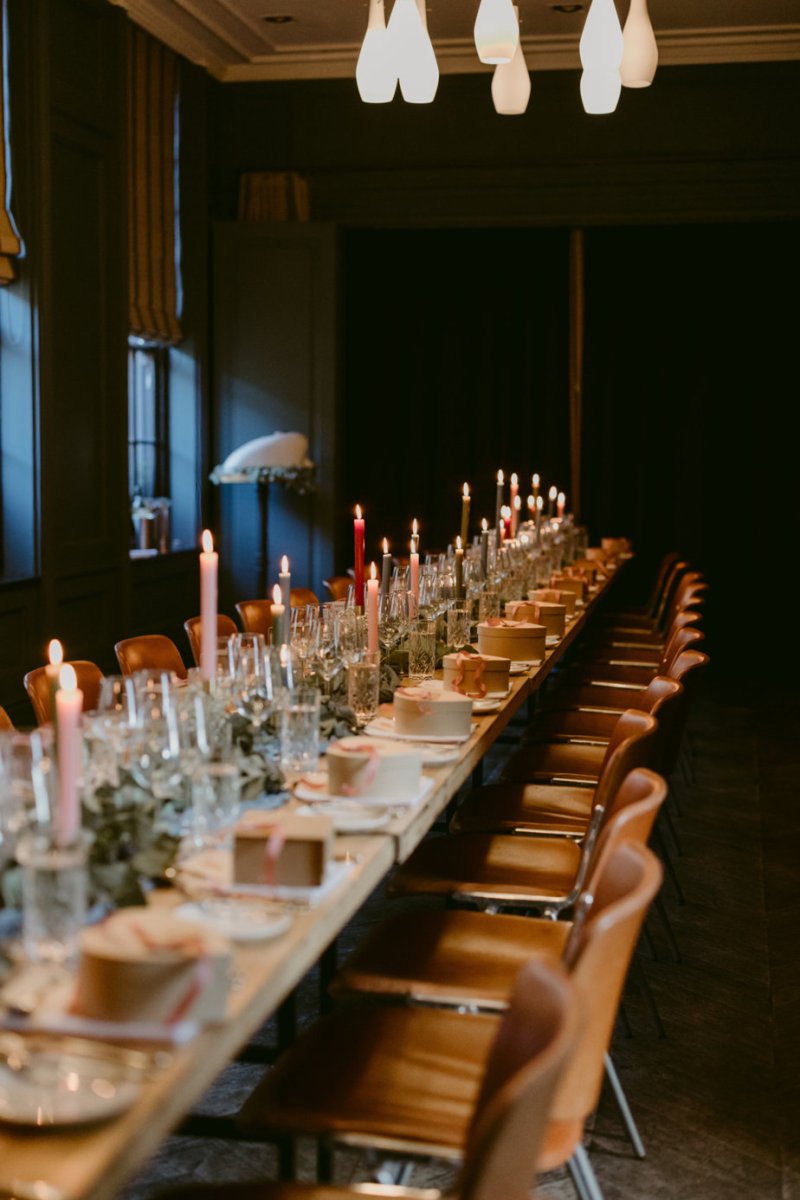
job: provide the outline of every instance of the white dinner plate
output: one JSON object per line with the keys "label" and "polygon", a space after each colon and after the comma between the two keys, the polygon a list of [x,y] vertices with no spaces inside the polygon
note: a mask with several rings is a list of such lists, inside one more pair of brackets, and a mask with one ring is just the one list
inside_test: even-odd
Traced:
{"label": "white dinner plate", "polygon": [[482,715],[498,711],[501,707],[502,703],[501,699],[493,699],[488,696],[481,699],[473,699],[473,712],[477,714]]}
{"label": "white dinner plate", "polygon": [[12,1069],[8,1062],[0,1060],[0,1122],[34,1128],[51,1128],[95,1123],[109,1119],[129,1108],[139,1094],[140,1086],[125,1066],[111,1059],[105,1060],[99,1055],[86,1055],[61,1049],[57,1043],[50,1047],[30,1048],[17,1071]]}
{"label": "white dinner plate", "polygon": [[520,675],[528,673],[532,667],[541,665],[541,660],[536,661],[512,661],[510,667],[510,675]]}
{"label": "white dinner plate", "polygon": [[561,635],[547,635],[545,640],[547,646],[554,646],[559,643],[561,639]]}
{"label": "white dinner plate", "polygon": [[476,724],[472,723],[470,733],[459,737],[425,736],[418,736],[398,733],[395,728],[394,718],[376,717],[364,728],[363,733],[368,736],[386,738],[420,744],[429,744],[456,745],[467,741],[476,728]]}
{"label": "white dinner plate", "polygon": [[276,913],[268,910],[262,905],[244,900],[228,899],[210,899],[203,901],[186,903],[175,909],[172,915],[207,927],[233,941],[248,942],[270,939],[282,936],[292,925],[292,916],[288,913]]}
{"label": "white dinner plate", "polygon": [[392,818],[390,812],[361,804],[357,801],[337,800],[332,798],[329,802],[325,802],[319,805],[305,804],[295,810],[295,814],[301,816],[315,816],[321,813],[330,815],[333,819],[334,831],[341,833],[366,833],[384,828]]}
{"label": "white dinner plate", "polygon": [[374,813],[376,809],[384,813],[387,809],[410,808],[423,800],[433,787],[434,780],[423,776],[419,790],[413,796],[401,795],[394,796],[361,794],[352,798],[328,792],[324,787],[306,785],[302,780],[295,786],[294,793],[296,798],[308,804],[317,804],[320,812],[328,812],[335,808],[341,808],[350,802],[364,809],[369,809]]}

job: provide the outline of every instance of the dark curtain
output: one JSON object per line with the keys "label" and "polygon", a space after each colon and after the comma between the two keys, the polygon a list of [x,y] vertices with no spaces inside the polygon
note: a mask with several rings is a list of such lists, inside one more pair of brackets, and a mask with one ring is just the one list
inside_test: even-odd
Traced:
{"label": "dark curtain", "polygon": [[480,229],[476,230],[352,231],[344,237],[345,320],[344,403],[338,438],[345,508],[338,516],[337,562],[344,568],[353,560],[347,517],[357,501],[367,510],[367,558],[377,557],[384,534],[398,554],[407,554],[411,518],[421,521],[421,552],[445,547],[458,530],[462,484],[472,484],[472,533],[484,515],[493,523],[496,470],[519,473],[521,495],[528,495],[531,473],[538,470],[544,481],[568,489],[568,232],[563,230]]}

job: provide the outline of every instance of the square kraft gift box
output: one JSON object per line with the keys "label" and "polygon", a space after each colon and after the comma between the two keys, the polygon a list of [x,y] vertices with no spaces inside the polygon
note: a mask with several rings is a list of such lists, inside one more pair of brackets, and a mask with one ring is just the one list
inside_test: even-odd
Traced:
{"label": "square kraft gift box", "polygon": [[315,887],[323,883],[332,852],[334,830],[332,818],[323,814],[312,816],[253,814],[253,819],[240,822],[235,831],[234,846],[234,882],[258,885],[300,887]]}
{"label": "square kraft gift box", "polygon": [[473,698],[482,698],[487,695],[501,694],[505,695],[509,691],[510,671],[510,659],[502,656],[463,651],[446,654],[443,660],[443,684],[445,689],[454,691]]}

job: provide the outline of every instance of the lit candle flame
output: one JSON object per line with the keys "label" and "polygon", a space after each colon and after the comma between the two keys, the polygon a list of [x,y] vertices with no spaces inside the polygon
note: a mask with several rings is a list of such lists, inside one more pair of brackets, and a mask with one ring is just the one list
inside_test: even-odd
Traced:
{"label": "lit candle flame", "polygon": [[518,487],[518,477],[517,473],[512,473],[511,478],[511,484]]}
{"label": "lit candle flame", "polygon": [[509,506],[505,505],[501,507],[501,515],[504,519],[506,518],[510,518],[511,514],[511,510]]}
{"label": "lit candle flame", "polygon": [[281,560],[281,573],[285,574],[289,574],[289,562],[288,558],[285,554]]}
{"label": "lit candle flame", "polygon": [[529,495],[527,498],[527,506],[532,510],[535,506],[535,499],[533,495]]}
{"label": "lit candle flame", "polygon": [[481,522],[481,528],[483,532],[488,532],[488,522],[486,518],[483,518]]}
{"label": "lit candle flame", "polygon": [[355,514],[357,519],[362,519],[363,515],[361,506],[358,503],[355,507]]}
{"label": "lit candle flame", "polygon": [[470,494],[469,484],[465,482],[463,485],[463,498],[469,498]]}
{"label": "lit candle flame", "polygon": [[290,651],[289,646],[284,643],[280,646],[279,654],[280,662],[282,667],[287,667],[289,660],[289,653]]}
{"label": "lit candle flame", "polygon": [[497,483],[502,485],[504,482],[504,473],[501,468],[497,473]]}
{"label": "lit candle flame", "polygon": [[276,605],[281,605],[283,602],[283,598],[281,586],[276,584],[273,588],[273,603]]}
{"label": "lit candle flame", "polygon": [[418,523],[416,517],[412,523],[412,534],[417,537],[418,534]]}
{"label": "lit candle flame", "polygon": [[533,488],[538,490],[540,486],[540,477],[538,473],[534,473],[532,477],[532,484]]}
{"label": "lit candle flame", "polygon": [[519,511],[521,508],[522,501],[520,496],[516,495],[514,498],[514,508]]}
{"label": "lit candle flame", "polygon": [[549,500],[554,501],[557,496],[558,490],[556,486],[552,485],[549,490],[548,495]]}
{"label": "lit candle flame", "polygon": [[459,534],[456,539],[456,549],[460,551],[463,550],[463,546],[461,538]]}
{"label": "lit candle flame", "polygon": [[565,504],[566,497],[564,492],[559,492],[557,498],[557,504],[561,505]]}
{"label": "lit candle flame", "polygon": [[60,688],[66,691],[75,690],[77,687],[77,677],[74,667],[70,664],[64,664],[61,668],[59,674],[59,682]]}
{"label": "lit candle flame", "polygon": [[373,581],[377,578],[377,574],[375,562],[373,561],[370,566],[370,577]]}
{"label": "lit candle flame", "polygon": [[541,495],[539,495],[536,502],[537,504],[537,508],[540,512],[542,510],[544,505],[543,498]]}
{"label": "lit candle flame", "polygon": [[52,639],[48,646],[48,655],[50,664],[54,666],[60,666],[63,661],[63,648],[61,643],[56,639]]}
{"label": "lit candle flame", "polygon": [[202,532],[201,541],[202,549],[204,553],[212,553],[214,549],[213,535],[210,530],[206,529]]}
{"label": "lit candle flame", "polygon": [[389,546],[387,538],[384,537],[383,542],[383,554],[389,554]]}

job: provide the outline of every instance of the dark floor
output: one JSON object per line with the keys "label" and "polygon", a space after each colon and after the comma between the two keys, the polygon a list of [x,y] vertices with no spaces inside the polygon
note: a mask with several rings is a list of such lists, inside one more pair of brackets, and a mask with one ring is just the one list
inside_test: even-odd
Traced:
{"label": "dark floor", "polygon": [[[663,893],[683,958],[674,962],[656,916],[650,917],[651,946],[642,945],[643,964],[668,1034],[659,1038],[636,983],[629,983],[624,1005],[633,1036],[619,1028],[612,1049],[648,1151],[645,1161],[634,1160],[612,1102],[604,1096],[587,1144],[606,1200],[647,1200],[672,1197],[706,1200],[733,1195],[759,1200],[800,1200],[800,818],[800,715],[790,694],[772,689],[740,696],[724,687],[709,685],[697,704],[689,727],[695,779],[675,788],[681,813],[674,818],[683,853],[674,860],[687,902],[678,905],[674,886],[668,879]],[[147,1200],[172,1182],[275,1178],[275,1158],[269,1148],[173,1137],[128,1189],[126,1200]],[[233,1112],[260,1075],[261,1067],[232,1065],[202,1102],[203,1112]],[[381,889],[342,934],[340,951],[345,954],[388,907]],[[543,1179],[538,1193],[553,1200],[575,1197],[569,1180],[560,1173]],[[300,989],[301,1020],[314,1018],[317,979],[311,976]],[[449,1172],[418,1169],[413,1182],[443,1185],[451,1179]],[[343,1181],[351,1177],[355,1161],[340,1155],[336,1175]],[[498,750],[489,766],[491,774],[504,750]],[[301,1158],[306,1175],[312,1158]]]}

